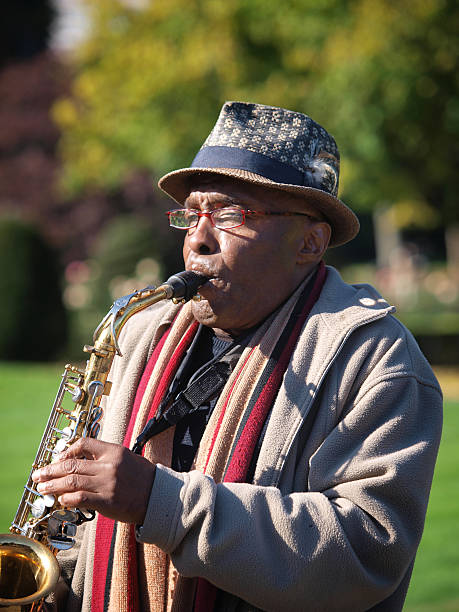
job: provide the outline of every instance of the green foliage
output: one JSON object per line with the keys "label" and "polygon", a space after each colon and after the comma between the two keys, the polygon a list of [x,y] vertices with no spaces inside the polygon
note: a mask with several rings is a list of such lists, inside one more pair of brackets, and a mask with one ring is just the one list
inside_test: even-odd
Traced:
{"label": "green foliage", "polygon": [[420,202],[440,210],[442,222],[458,221],[456,208],[459,117],[457,31],[459,27],[459,5],[453,0],[360,0],[350,3],[343,0],[294,0],[278,3],[261,0],[170,0],[166,2],[146,2],[142,10],[116,0],[101,0],[97,3],[87,2],[94,24],[92,35],[77,57],[73,96],[62,100],[55,106],[55,116],[63,130],[62,153],[65,163],[64,186],[74,192],[90,187],[113,187],[134,167],[146,168],[158,174],[188,165],[214,123],[222,101],[239,99],[289,107],[312,115],[335,135],[343,156],[342,191],[357,209],[370,209],[378,202],[402,202],[416,212]]}
{"label": "green foliage", "polygon": [[66,285],[64,293],[65,302],[69,310],[70,335],[66,354],[77,360],[82,358],[82,347],[89,342],[92,333],[108,310],[115,299],[150,285],[157,285],[173,274],[183,269],[183,260],[181,253],[182,233],[170,229],[163,214],[154,210],[153,221],[141,216],[130,214],[118,215],[108,222],[98,236],[91,254],[91,258],[86,261],[76,261],[69,264],[66,270]]}
{"label": "green foliage", "polygon": [[[174,238],[183,239],[179,232],[173,235],[165,222],[165,232],[153,227],[146,219],[132,215],[121,215],[111,220],[99,235],[90,264],[93,273],[90,280],[91,306],[100,314],[104,314],[114,299],[149,284],[158,284],[172,274],[182,269],[183,265],[180,248]],[[170,259],[165,259],[168,251],[174,251]]]}
{"label": "green foliage", "polygon": [[[95,270],[92,281],[92,307],[101,314],[105,313],[115,297],[142,288],[134,285],[136,277],[136,267],[139,261],[147,257],[157,261],[159,253],[158,245],[153,239],[153,229],[145,221],[134,216],[118,216],[108,223],[99,237],[91,264]],[[157,276],[151,279],[151,284],[155,284],[163,273],[157,263]],[[116,285],[121,286],[118,292]]]}
{"label": "green foliage", "polygon": [[0,359],[45,360],[55,357],[66,338],[66,319],[60,292],[60,275],[55,254],[44,241],[36,229],[18,220],[4,217],[0,219],[0,319]]}

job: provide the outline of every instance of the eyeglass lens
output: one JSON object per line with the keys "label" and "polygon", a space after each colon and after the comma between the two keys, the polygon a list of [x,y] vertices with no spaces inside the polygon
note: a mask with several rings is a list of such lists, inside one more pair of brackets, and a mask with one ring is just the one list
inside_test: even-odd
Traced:
{"label": "eyeglass lens", "polygon": [[[244,212],[236,208],[222,208],[214,210],[209,213],[214,226],[220,229],[229,229],[237,227],[244,223]],[[190,209],[177,209],[169,213],[169,221],[171,226],[180,229],[188,229],[194,227],[198,224],[200,216],[204,214]]]}

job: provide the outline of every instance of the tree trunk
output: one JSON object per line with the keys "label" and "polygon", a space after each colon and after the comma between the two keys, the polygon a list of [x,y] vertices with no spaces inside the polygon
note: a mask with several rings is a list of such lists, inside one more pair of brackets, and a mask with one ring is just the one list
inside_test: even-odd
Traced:
{"label": "tree trunk", "polygon": [[446,228],[445,233],[445,237],[447,260],[448,275],[459,285],[459,224],[455,225],[452,225]]}
{"label": "tree trunk", "polygon": [[376,256],[376,263],[378,269],[390,268],[393,263],[394,256],[399,250],[401,245],[399,232],[393,221],[393,215],[390,206],[382,206],[375,209],[373,216],[374,232]]}

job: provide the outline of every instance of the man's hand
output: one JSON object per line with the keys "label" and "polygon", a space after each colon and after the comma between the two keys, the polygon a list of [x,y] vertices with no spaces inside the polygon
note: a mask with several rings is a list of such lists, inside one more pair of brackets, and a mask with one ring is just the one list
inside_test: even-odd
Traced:
{"label": "man's hand", "polygon": [[57,495],[62,506],[95,510],[110,518],[124,522],[142,524],[144,520],[155,472],[155,465],[139,455],[135,454],[123,446],[109,443],[90,438],[82,438],[70,446],[67,450],[60,454],[57,461],[33,472],[33,481],[38,484],[37,489],[40,493]]}

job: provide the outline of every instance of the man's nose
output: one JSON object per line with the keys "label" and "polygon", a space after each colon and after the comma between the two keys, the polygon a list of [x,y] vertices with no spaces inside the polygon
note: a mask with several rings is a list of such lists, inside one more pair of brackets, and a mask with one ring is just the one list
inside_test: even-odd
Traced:
{"label": "man's nose", "polygon": [[219,244],[216,236],[217,228],[214,227],[211,220],[208,216],[200,216],[197,226],[188,230],[188,243],[190,248],[195,252],[201,254],[213,254],[218,250]]}

